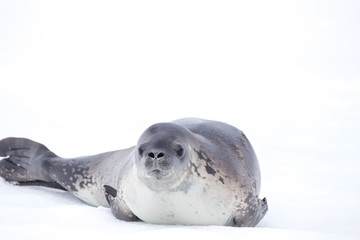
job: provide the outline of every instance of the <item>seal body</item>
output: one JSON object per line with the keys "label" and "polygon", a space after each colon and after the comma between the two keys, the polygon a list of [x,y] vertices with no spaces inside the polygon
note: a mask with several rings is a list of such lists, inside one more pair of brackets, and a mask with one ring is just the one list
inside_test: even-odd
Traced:
{"label": "seal body", "polygon": [[263,217],[268,209],[266,199],[260,199],[260,171],[258,161],[250,143],[243,132],[232,126],[224,123],[200,119],[179,119],[169,123],[159,123],[149,127],[140,137],[136,146],[126,149],[92,156],[69,159],[60,158],[41,144],[23,138],[8,138],[0,141],[0,155],[6,157],[0,161],[0,175],[7,180],[22,185],[39,185],[66,189],[85,202],[92,205],[110,207],[114,215],[121,220],[130,221],[142,220],[150,223],[169,224],[204,225],[255,226]]}

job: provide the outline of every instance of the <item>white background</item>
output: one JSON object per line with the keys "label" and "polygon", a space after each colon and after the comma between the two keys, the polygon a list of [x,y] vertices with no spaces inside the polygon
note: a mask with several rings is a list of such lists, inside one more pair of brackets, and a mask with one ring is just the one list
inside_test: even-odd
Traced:
{"label": "white background", "polygon": [[258,156],[262,172],[262,195],[267,197],[270,211],[257,228],[245,229],[218,227],[159,226],[141,223],[125,223],[114,219],[108,209],[88,207],[67,193],[35,187],[15,187],[0,180],[0,233],[8,239],[52,237],[119,237],[143,238],[149,236],[173,237],[244,238],[263,238],[267,237],[324,239],[335,238],[358,239],[360,235],[360,210],[358,202],[360,195],[360,125],[360,5],[358,1],[115,1],[16,1],[1,0],[0,6],[0,139],[11,136],[26,137],[43,143],[60,156],[69,157],[94,154],[135,145],[138,137],[150,124],[185,117],[199,117],[227,122],[244,131],[252,143]]}

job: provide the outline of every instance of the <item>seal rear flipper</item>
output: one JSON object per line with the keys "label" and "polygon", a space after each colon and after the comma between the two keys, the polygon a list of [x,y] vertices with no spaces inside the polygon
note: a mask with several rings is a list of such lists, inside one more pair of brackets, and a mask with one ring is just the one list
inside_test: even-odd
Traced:
{"label": "seal rear flipper", "polygon": [[[41,144],[28,139],[22,138],[7,138],[0,141],[0,157],[5,157],[0,162],[0,177],[4,178],[7,181],[20,183],[41,181],[42,182],[53,182],[49,176],[46,170],[43,165],[46,160],[57,156],[52,152],[48,148]],[[53,183],[49,184],[51,188]]]}
{"label": "seal rear flipper", "polygon": [[68,190],[59,184],[55,182],[48,182],[37,180],[34,181],[20,182],[17,183],[17,185],[24,186],[39,186],[46,187],[68,191]]}
{"label": "seal rear flipper", "polygon": [[108,185],[103,185],[104,189],[105,197],[108,203],[111,210],[115,217],[121,220],[128,221],[139,221],[139,217],[138,219],[131,210],[127,207],[125,202],[118,196],[117,191],[117,190],[112,187]]}

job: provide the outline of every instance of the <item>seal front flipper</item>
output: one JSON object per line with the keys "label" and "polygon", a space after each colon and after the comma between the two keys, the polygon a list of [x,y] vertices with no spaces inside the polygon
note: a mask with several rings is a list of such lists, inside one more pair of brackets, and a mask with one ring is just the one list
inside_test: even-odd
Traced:
{"label": "seal front flipper", "polygon": [[51,187],[60,188],[60,185],[56,183],[49,177],[47,172],[43,165],[45,161],[51,158],[57,157],[56,155],[43,145],[28,139],[22,138],[7,138],[0,141],[0,157],[6,157],[0,161],[0,177],[4,178],[6,181],[18,183],[20,185],[39,185]]}
{"label": "seal front flipper", "polygon": [[121,220],[128,221],[137,221],[139,220],[128,207],[127,207],[125,202],[118,196],[117,191],[117,190],[112,187],[108,185],[103,185],[104,189],[105,197],[107,201],[109,204],[111,210],[115,217]]}
{"label": "seal front flipper", "polygon": [[105,197],[109,205],[112,206],[110,205],[114,202],[117,195],[117,190],[108,185],[104,185]]}
{"label": "seal front flipper", "polygon": [[257,198],[256,199],[256,200],[252,202],[248,202],[250,203],[248,207],[245,211],[246,212],[240,212],[233,220],[235,225],[239,227],[252,227],[256,226],[265,215],[268,211],[268,207],[266,198],[261,199]]}

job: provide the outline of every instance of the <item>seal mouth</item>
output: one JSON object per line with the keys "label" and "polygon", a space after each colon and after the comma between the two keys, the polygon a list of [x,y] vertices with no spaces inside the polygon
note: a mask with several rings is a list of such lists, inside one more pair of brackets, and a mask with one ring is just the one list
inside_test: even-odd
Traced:
{"label": "seal mouth", "polygon": [[147,175],[149,176],[147,177],[154,177],[158,180],[162,179],[168,175],[168,174],[163,171],[158,169],[154,169],[154,170],[149,171]]}
{"label": "seal mouth", "polygon": [[157,168],[153,168],[153,169],[146,171],[141,171],[139,175],[140,179],[150,190],[158,192],[173,189],[180,185],[184,178],[185,178],[185,174],[180,174],[173,170],[175,169],[169,170],[165,170]]}

